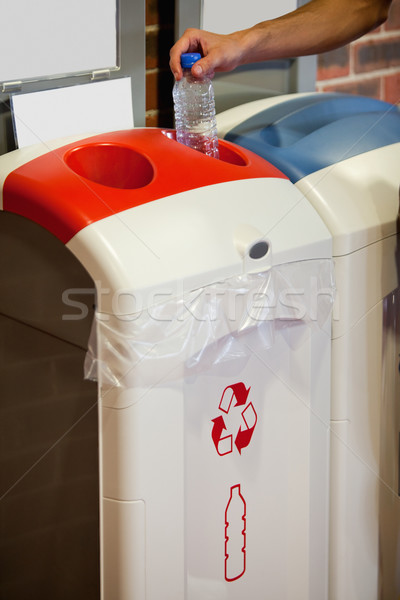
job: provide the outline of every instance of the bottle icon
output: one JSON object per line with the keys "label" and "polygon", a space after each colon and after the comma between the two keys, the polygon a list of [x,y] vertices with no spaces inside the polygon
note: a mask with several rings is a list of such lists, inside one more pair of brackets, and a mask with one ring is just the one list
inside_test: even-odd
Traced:
{"label": "bottle icon", "polygon": [[245,573],[246,567],[246,503],[241,491],[240,484],[230,487],[230,496],[225,513],[225,580],[229,582],[237,580]]}
{"label": "bottle icon", "polygon": [[192,77],[191,68],[202,56],[198,53],[185,53],[180,56],[183,70],[183,79],[174,83],[173,94],[175,116],[176,138],[178,142],[182,143],[207,155],[215,158],[219,157],[215,109],[214,92],[211,79],[207,77],[201,78]]}

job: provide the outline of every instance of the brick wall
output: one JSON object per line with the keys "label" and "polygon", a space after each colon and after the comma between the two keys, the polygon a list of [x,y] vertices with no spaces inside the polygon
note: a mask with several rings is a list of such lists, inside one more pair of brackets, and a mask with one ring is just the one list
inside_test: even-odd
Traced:
{"label": "brick wall", "polygon": [[146,0],[146,126],[153,126],[171,127],[173,123],[172,89],[174,81],[169,68],[169,51],[174,42],[174,0]]}
{"label": "brick wall", "polygon": [[400,0],[394,0],[387,22],[368,34],[346,46],[337,50],[319,55],[318,60],[317,85],[317,91],[334,91],[355,94],[359,94],[396,103],[400,102]]}

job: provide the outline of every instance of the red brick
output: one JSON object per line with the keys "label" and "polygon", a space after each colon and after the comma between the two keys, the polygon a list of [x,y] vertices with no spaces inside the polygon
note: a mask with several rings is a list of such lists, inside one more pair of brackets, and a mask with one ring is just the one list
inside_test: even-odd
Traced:
{"label": "red brick", "polygon": [[335,92],[372,97],[372,98],[381,99],[381,78],[369,78],[364,80],[351,80],[347,83],[335,84],[331,84],[327,83],[318,87],[319,91],[328,92]]}
{"label": "red brick", "polygon": [[[146,69],[151,70],[146,73],[146,125],[151,126],[159,126],[168,127],[172,125],[172,94],[173,78],[169,69],[169,51],[174,42],[175,0],[146,0]],[[158,24],[158,28],[150,27]]]}
{"label": "red brick", "polygon": [[158,1],[156,0],[146,0],[146,25],[154,25],[159,23],[160,19],[158,9]]}
{"label": "red brick", "polygon": [[390,31],[395,30],[400,30],[400,0],[394,0],[391,5],[388,18],[384,26],[385,29]]}
{"label": "red brick", "polygon": [[349,74],[349,54],[350,50],[349,45],[335,50],[318,55],[317,80],[323,80],[346,76]]}
{"label": "red brick", "polygon": [[175,4],[174,0],[146,0],[146,25],[152,25],[156,24],[165,25],[174,25],[175,15]]}
{"label": "red brick", "polygon": [[158,104],[158,70],[153,70],[146,73],[146,110],[157,110]]}
{"label": "red brick", "polygon": [[398,104],[400,101],[400,72],[398,72],[393,74],[389,75],[384,78],[384,100],[385,100],[394,104]]}
{"label": "red brick", "polygon": [[145,62],[146,69],[153,69],[158,67],[158,35],[159,33],[158,26],[152,26],[155,27],[151,29],[148,27],[146,27],[146,40],[145,44],[146,52],[146,64]]}
{"label": "red brick", "polygon": [[159,67],[168,67],[169,61],[169,51],[174,42],[174,31],[172,26],[167,26],[163,27],[148,27],[146,30],[146,69],[153,69]]}
{"label": "red brick", "polygon": [[354,43],[354,69],[356,73],[363,73],[395,66],[400,65],[400,37],[395,36],[378,40],[373,40],[362,42]]}
{"label": "red brick", "polygon": [[172,91],[174,80],[172,75],[169,69],[155,69],[146,73],[146,110],[169,109],[172,107]]}

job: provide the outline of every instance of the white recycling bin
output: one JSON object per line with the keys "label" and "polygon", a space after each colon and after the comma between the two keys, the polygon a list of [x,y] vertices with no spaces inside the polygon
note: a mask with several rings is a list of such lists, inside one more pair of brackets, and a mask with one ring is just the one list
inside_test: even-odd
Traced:
{"label": "white recycling bin", "polygon": [[283,171],[316,209],[332,233],[337,295],[332,326],[332,371],[330,525],[330,600],[390,600],[400,598],[400,466],[399,358],[400,354],[399,321],[400,310],[399,299],[398,225],[400,170],[400,113],[397,107],[374,99],[336,94],[316,94],[293,95],[253,102],[218,116],[219,134],[261,155]]}
{"label": "white recycling bin", "polygon": [[[24,216],[54,234],[79,260],[96,284],[96,314],[86,361],[86,376],[98,380],[99,402],[101,584],[103,600],[231,600],[275,598],[322,600],[327,599],[331,309],[334,292],[331,236],[321,217],[283,173],[253,153],[221,140],[219,161],[177,144],[171,131],[138,129],[104,134],[83,140],[17,151],[0,158],[2,209]],[[76,288],[68,309],[80,309]]]}

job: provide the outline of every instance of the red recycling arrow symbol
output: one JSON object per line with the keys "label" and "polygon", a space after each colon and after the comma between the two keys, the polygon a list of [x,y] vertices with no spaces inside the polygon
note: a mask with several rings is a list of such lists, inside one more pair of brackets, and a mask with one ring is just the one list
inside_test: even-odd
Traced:
{"label": "red recycling arrow symbol", "polygon": [[[244,428],[240,427],[235,439],[235,445],[239,453],[250,444],[257,421],[257,415],[252,403],[250,402],[244,409],[241,414],[246,427]],[[233,407],[242,406],[246,404],[251,387],[247,388],[242,381],[226,387],[223,391],[219,406],[220,410],[228,414],[232,406],[233,399],[237,400]],[[218,454],[222,456],[233,452],[233,435],[227,435],[222,437],[223,432],[227,429],[222,415],[212,419],[213,426],[211,436]]]}
{"label": "red recycling arrow symbol", "polygon": [[212,431],[212,438],[214,442],[215,445],[217,445],[221,437],[223,430],[227,428],[226,427],[222,416],[219,416],[214,419],[212,419],[213,424],[214,423]]}
{"label": "red recycling arrow symbol", "polygon": [[254,427],[251,429],[247,429],[243,430],[240,428],[236,438],[235,440],[235,444],[240,454],[241,454],[242,449],[248,446],[251,440],[252,434],[253,436]]}
{"label": "red recycling arrow symbol", "polygon": [[219,406],[220,410],[228,414],[233,400],[235,397],[236,401],[235,406],[245,405],[251,388],[246,388],[243,382],[239,382],[226,387],[222,395],[221,400]]}
{"label": "red recycling arrow symbol", "polygon": [[252,403],[250,402],[246,408],[242,411],[242,417],[246,425],[246,429],[240,428],[235,440],[235,444],[240,454],[242,449],[248,446],[251,440],[257,421],[257,415],[254,408]]}
{"label": "red recycling arrow symbol", "polygon": [[[222,416],[219,416],[212,420],[213,424],[212,434],[212,438],[216,449],[219,455],[222,456],[231,452],[232,452],[232,435],[221,437],[222,432],[227,429],[226,428],[224,420]],[[222,441],[223,451],[220,451],[220,444]],[[228,440],[228,443],[225,441]]]}

